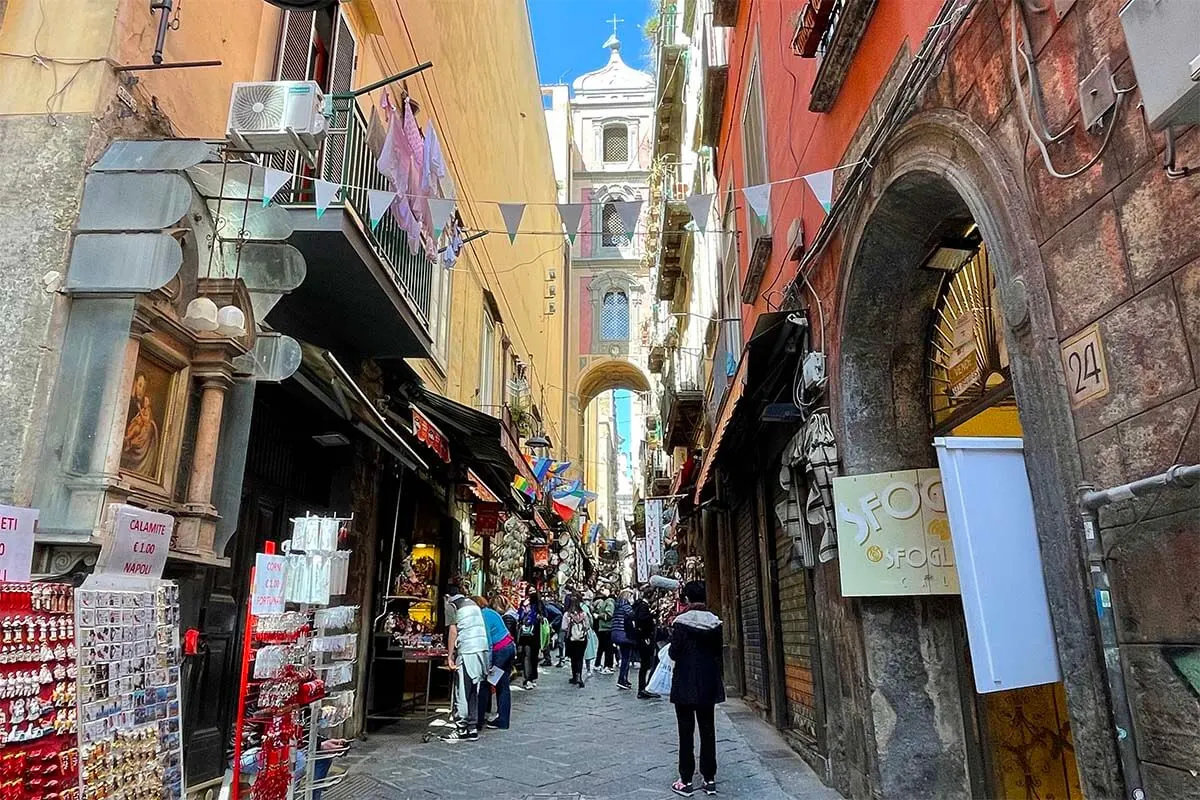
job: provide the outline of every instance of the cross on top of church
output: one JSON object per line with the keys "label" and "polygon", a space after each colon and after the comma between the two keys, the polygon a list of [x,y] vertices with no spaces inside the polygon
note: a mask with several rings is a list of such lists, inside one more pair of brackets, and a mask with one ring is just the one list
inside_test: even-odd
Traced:
{"label": "cross on top of church", "polygon": [[605,21],[613,24],[613,35],[616,36],[617,34],[617,24],[626,21],[617,17],[614,12],[613,18]]}

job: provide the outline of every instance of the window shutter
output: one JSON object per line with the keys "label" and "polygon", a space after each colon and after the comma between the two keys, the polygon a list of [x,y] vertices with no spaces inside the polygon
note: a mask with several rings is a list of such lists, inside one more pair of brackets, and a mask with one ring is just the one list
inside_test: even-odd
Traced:
{"label": "window shutter", "polygon": [[283,18],[277,64],[277,80],[301,81],[310,78],[314,21],[314,11],[286,11]]}
{"label": "window shutter", "polygon": [[[351,110],[354,100],[335,102],[335,112],[329,126],[323,151],[321,173],[322,179],[342,183],[344,173],[348,131],[351,120]],[[356,43],[345,16],[339,13],[336,22],[329,81],[329,94],[345,93],[351,90],[356,58]]]}

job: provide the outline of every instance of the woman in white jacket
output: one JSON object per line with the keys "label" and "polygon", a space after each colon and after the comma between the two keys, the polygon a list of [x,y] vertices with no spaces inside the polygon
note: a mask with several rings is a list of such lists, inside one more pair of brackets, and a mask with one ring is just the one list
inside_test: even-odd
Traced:
{"label": "woman in white jacket", "polygon": [[598,653],[599,645],[599,640],[594,623],[594,615],[591,607],[594,596],[590,591],[585,592],[582,607],[588,622],[588,637],[584,655],[585,676],[590,678],[593,674],[594,663]]}

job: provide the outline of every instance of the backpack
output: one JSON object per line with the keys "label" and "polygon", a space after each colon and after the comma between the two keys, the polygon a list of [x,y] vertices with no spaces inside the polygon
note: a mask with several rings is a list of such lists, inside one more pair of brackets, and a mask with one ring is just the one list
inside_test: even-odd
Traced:
{"label": "backpack", "polygon": [[569,640],[573,642],[586,641],[588,629],[586,623],[586,618],[583,614],[569,616],[569,621],[568,632]]}

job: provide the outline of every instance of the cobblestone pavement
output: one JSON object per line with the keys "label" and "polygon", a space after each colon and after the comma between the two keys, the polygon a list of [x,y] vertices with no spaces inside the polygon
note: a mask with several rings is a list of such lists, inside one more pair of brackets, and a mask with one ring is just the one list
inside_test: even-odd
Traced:
{"label": "cobblestone pavement", "polygon": [[[673,709],[666,699],[639,701],[634,692],[617,690],[613,676],[594,676],[582,690],[568,684],[568,670],[544,669],[539,688],[528,692],[514,691],[513,727],[506,731],[484,730],[479,742],[422,742],[423,721],[401,722],[372,734],[343,759],[350,773],[342,784],[326,793],[325,800],[586,800],[674,798],[669,788],[676,775],[677,744]],[[717,708],[718,797],[763,800],[835,800],[842,796],[830,789],[787,746],[777,732],[739,702],[732,701]]]}

